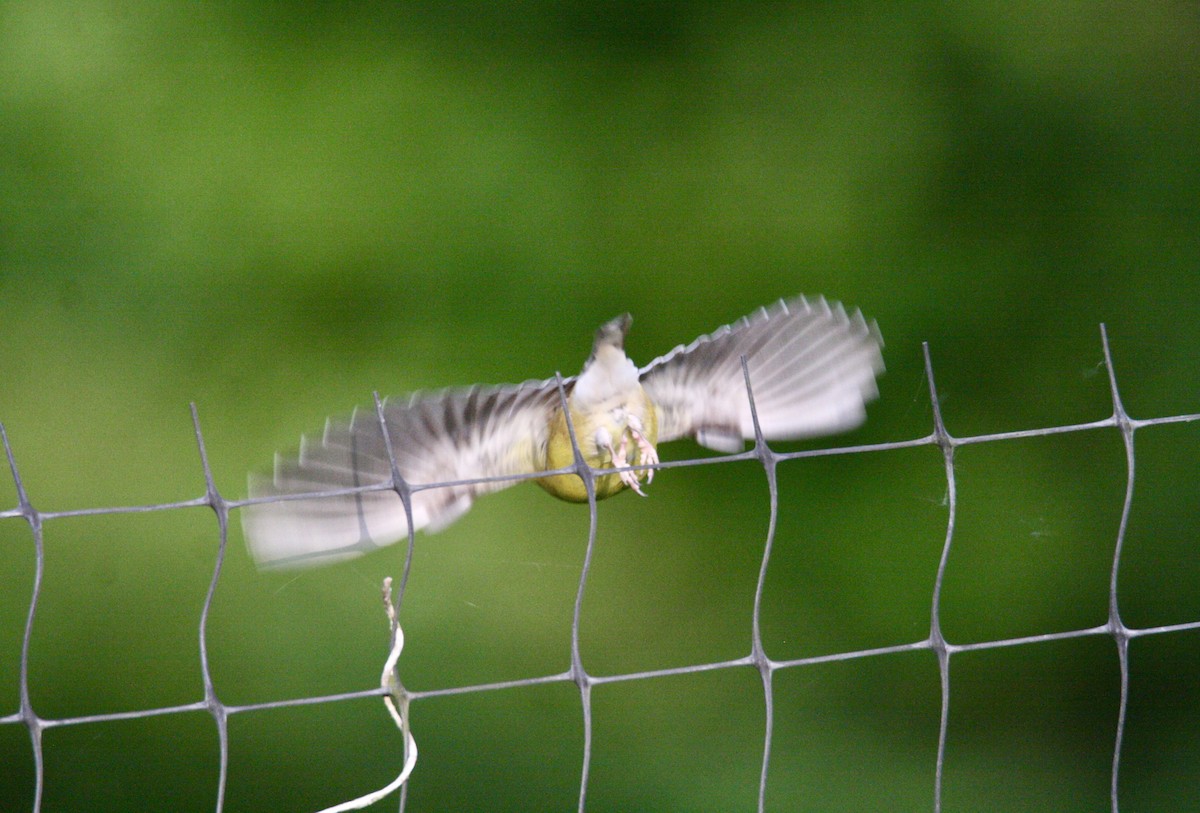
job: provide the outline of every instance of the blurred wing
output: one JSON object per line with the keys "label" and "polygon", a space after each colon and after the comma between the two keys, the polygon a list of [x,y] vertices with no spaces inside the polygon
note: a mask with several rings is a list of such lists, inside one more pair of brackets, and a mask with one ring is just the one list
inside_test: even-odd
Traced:
{"label": "blurred wing", "polygon": [[[516,385],[418,394],[403,402],[386,401],[383,412],[399,474],[411,486],[531,473],[542,468],[551,411],[560,402],[555,380]],[[407,537],[410,525],[399,494],[389,489],[315,498],[273,501],[248,505],[243,510],[243,528],[251,553],[260,567],[303,566],[353,557]],[[363,408],[347,419],[329,419],[322,438],[303,437],[297,455],[277,458],[273,477],[251,475],[249,497],[256,498],[305,494],[391,483],[391,465],[377,411]],[[514,482],[502,480],[416,490],[412,495],[413,529],[437,531],[463,515],[477,495],[503,489]]]}
{"label": "blurred wing", "polygon": [[765,439],[793,439],[830,433],[854,427],[865,419],[865,403],[877,394],[875,378],[883,369],[882,340],[874,323],[868,324],[858,311],[848,316],[840,304],[829,305],[822,297],[812,302],[802,298],[779,302],[674,350],[646,366],[641,372],[641,384],[659,410],[659,442],[690,436],[707,447],[732,453],[744,449],[744,440],[755,436],[740,357],[746,355],[757,414]]}

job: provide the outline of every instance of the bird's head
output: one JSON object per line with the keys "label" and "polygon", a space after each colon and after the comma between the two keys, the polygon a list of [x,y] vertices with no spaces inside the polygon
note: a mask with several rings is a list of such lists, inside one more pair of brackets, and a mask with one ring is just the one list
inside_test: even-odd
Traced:
{"label": "bird's head", "polygon": [[627,312],[612,319],[604,324],[596,331],[592,354],[593,358],[602,347],[611,346],[623,352],[625,337],[632,322],[632,316]]}

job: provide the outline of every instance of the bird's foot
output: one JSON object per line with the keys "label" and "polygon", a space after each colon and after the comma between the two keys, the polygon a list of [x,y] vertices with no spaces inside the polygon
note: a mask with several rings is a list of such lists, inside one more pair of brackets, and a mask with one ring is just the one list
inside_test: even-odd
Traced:
{"label": "bird's foot", "polygon": [[[627,468],[630,464],[627,458],[628,446],[628,439],[623,435],[619,446],[614,447],[611,435],[605,430],[601,429],[596,435],[597,445],[609,452],[612,468]],[[641,489],[636,471],[625,470],[617,473],[623,484],[642,496],[647,496]]]}
{"label": "bird's foot", "polygon": [[[620,478],[624,484],[636,493],[643,497],[647,496],[640,488],[639,474],[637,471],[627,470],[619,473]],[[617,451],[613,457],[613,461],[614,467],[626,467],[631,464],[627,457],[628,447],[628,438],[623,435]]]}
{"label": "bird's foot", "polygon": [[[628,422],[628,429],[638,448],[638,462],[650,466],[657,465],[660,461],[656,448],[646,437],[640,420],[630,415]],[[653,481],[655,471],[654,467],[645,469],[647,485]]]}

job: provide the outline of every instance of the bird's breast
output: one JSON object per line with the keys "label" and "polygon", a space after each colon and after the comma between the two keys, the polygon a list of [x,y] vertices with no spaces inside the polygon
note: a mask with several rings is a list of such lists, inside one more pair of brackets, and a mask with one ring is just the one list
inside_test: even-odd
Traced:
{"label": "bird's breast", "polygon": [[[609,450],[599,445],[597,439],[601,429],[607,430],[615,447],[624,441],[629,465],[642,463],[638,442],[631,431],[631,423],[641,427],[641,435],[653,445],[657,442],[658,427],[655,408],[640,387],[630,397],[614,400],[597,408],[580,411],[570,399],[571,422],[580,451],[587,465],[595,469],[612,468],[613,462]],[[559,407],[552,418],[548,438],[544,471],[575,466],[575,456],[565,414]],[[577,474],[561,474],[537,479],[538,484],[554,496],[573,502],[586,502],[588,498],[583,480]],[[624,489],[625,485],[618,474],[605,474],[594,477],[595,498],[603,499]]]}

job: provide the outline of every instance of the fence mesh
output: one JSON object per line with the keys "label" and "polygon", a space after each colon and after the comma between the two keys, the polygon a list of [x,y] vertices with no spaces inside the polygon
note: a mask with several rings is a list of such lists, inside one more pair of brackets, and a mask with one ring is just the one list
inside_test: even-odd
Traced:
{"label": "fence mesh", "polygon": [[[568,670],[515,680],[415,691],[388,682],[391,660],[385,667],[382,687],[240,705],[220,701],[209,661],[209,621],[226,554],[231,514],[250,501],[228,499],[216,489],[197,410],[192,408],[195,438],[206,485],[205,494],[192,500],[158,504],[42,512],[35,507],[36,495],[27,494],[18,460],[1,423],[0,432],[16,489],[17,506],[0,511],[0,519],[25,520],[31,533],[35,557],[32,586],[20,652],[19,708],[0,718],[0,725],[26,728],[34,767],[33,798],[9,802],[41,811],[48,781],[42,734],[52,729],[199,712],[212,717],[219,750],[219,774],[214,792],[216,811],[225,810],[230,762],[230,719],[278,708],[392,697],[413,715],[413,730],[419,743],[421,704],[433,698],[492,692],[548,684],[572,684],[578,691],[583,737],[577,809],[586,810],[593,763],[593,689],[600,686],[722,670],[755,670],[761,683],[764,730],[757,793],[757,810],[767,809],[777,719],[775,677],[781,672],[828,663],[927,651],[936,657],[940,676],[940,710],[935,759],[930,768],[934,811],[942,811],[948,734],[951,730],[952,665],[961,653],[1091,637],[1111,639],[1116,651],[1121,691],[1114,719],[1109,793],[1113,812],[1120,810],[1122,753],[1130,697],[1139,690],[1130,677],[1129,642],[1137,638],[1200,629],[1200,621],[1134,628],[1124,624],[1118,603],[1118,581],[1134,492],[1136,466],[1135,435],[1138,430],[1157,425],[1200,421],[1200,413],[1141,419],[1129,417],[1122,403],[1106,333],[1101,325],[1101,337],[1113,408],[1109,418],[1092,422],[967,437],[951,436],[943,419],[928,345],[923,354],[933,421],[932,431],[923,437],[887,443],[778,453],[759,438],[751,450],[735,455],[665,462],[655,468],[720,465],[738,461],[757,461],[765,474],[770,496],[770,512],[750,621],[751,651],[734,659],[618,674],[592,674],[586,669],[580,642],[581,619],[599,524],[590,471],[577,451],[575,471],[592,492],[588,538],[573,605]],[[216,514],[220,537],[211,578],[198,621],[198,647],[203,696],[191,703],[102,714],[53,718],[40,716],[31,699],[30,653],[45,571],[44,529],[47,524],[72,517],[167,511],[205,506]],[[940,558],[933,578],[927,635],[909,643],[781,660],[770,658],[764,646],[761,622],[764,590],[781,506],[775,468],[784,461],[806,457],[854,455],[925,446],[937,447],[943,458],[948,516]],[[956,453],[961,447],[1062,434],[1115,429],[1123,441],[1126,465],[1124,499],[1111,555],[1105,623],[1087,628],[961,644],[948,641],[942,632],[942,588],[958,520]],[[396,607],[402,606],[413,550],[412,538],[396,597]],[[393,485],[407,503],[412,490],[446,484],[410,486],[397,478]],[[396,773],[406,759],[397,734]],[[400,791],[399,809],[407,806],[407,786]],[[419,781],[421,767],[418,763],[413,781]],[[747,388],[753,409],[753,394],[747,377]]]}

